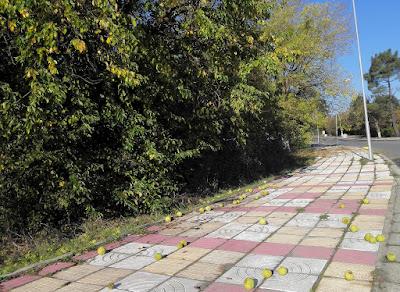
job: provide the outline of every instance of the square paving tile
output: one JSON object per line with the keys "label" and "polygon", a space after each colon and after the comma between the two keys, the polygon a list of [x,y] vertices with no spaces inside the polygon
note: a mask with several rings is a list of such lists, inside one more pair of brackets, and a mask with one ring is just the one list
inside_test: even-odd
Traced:
{"label": "square paving tile", "polygon": [[217,222],[228,223],[233,221],[239,217],[245,214],[246,212],[237,211],[233,211],[231,212],[227,212],[222,215],[219,216],[214,218],[212,221],[213,222]]}
{"label": "square paving tile", "polygon": [[224,273],[225,271],[225,266],[220,264],[214,264],[203,262],[196,262],[188,267],[177,274],[177,276],[209,282],[214,280]]}
{"label": "square paving tile", "polygon": [[213,251],[202,258],[201,257],[200,262],[204,262],[216,264],[227,265],[234,264],[242,258],[245,254],[240,252],[227,251],[221,250],[215,250]]}
{"label": "square paving tile", "polygon": [[48,277],[44,277],[29,283],[17,288],[16,288],[11,291],[20,292],[41,292],[54,291],[69,282],[66,282],[68,281]]}
{"label": "square paving tile", "polygon": [[236,264],[236,266],[243,267],[257,268],[262,269],[264,268],[275,269],[283,259],[283,256],[257,255],[259,254],[248,254]]}
{"label": "square paving tile", "polygon": [[284,226],[279,229],[279,233],[283,234],[298,235],[303,236],[307,234],[311,229],[312,228],[300,227],[288,226]]}
{"label": "square paving tile", "polygon": [[228,284],[226,283],[214,282],[203,291],[206,292],[229,292],[246,292],[246,291],[243,287],[243,285]]}
{"label": "square paving tile", "polygon": [[279,243],[294,244],[298,244],[303,238],[304,237],[300,235],[296,235],[284,234],[276,233],[270,237],[266,240],[266,242],[273,243]]}
{"label": "square paving tile", "polygon": [[262,270],[257,268],[246,267],[242,267],[234,266],[215,281],[230,284],[237,284],[243,286],[243,284],[244,280],[248,277],[250,277],[256,280],[256,286],[259,286],[263,280],[262,274]]}
{"label": "square paving tile", "polygon": [[323,277],[316,290],[316,291],[321,292],[327,292],[325,291],[334,292],[353,291],[362,292],[370,292],[371,290],[371,283],[364,281],[347,281],[343,279],[333,278]]}
{"label": "square paving tile", "polygon": [[256,247],[251,253],[258,254],[272,255],[279,256],[285,256],[290,253],[290,251],[297,245],[289,244],[268,243],[262,243]]}
{"label": "square paving tile", "polygon": [[248,224],[230,223],[229,223],[220,228],[213,232],[207,235],[207,237],[230,239],[237,235],[252,225]]}
{"label": "square paving tile", "polygon": [[298,257],[287,257],[281,264],[281,265],[286,267],[287,268],[289,273],[297,273],[306,274],[319,275],[327,263],[327,260],[321,259],[306,258]]}
{"label": "square paving tile", "polygon": [[90,284],[75,282],[73,282],[55,291],[60,292],[72,292],[70,291],[77,292],[92,292],[99,291],[102,287],[102,286]]}
{"label": "square paving tile", "polygon": [[324,276],[335,277],[340,278],[342,279],[346,271],[352,271],[354,275],[355,280],[368,281],[372,281],[373,279],[373,273],[375,269],[375,266],[346,263],[335,262],[331,262],[328,266],[328,267],[325,271]]}
{"label": "square paving tile", "polygon": [[135,242],[141,243],[152,244],[157,244],[171,237],[165,235],[159,234],[149,234],[135,240]]}
{"label": "square paving tile", "polygon": [[339,238],[343,235],[344,229],[334,228],[326,228],[328,227],[322,228],[317,228],[319,227],[315,228],[307,235],[309,236],[322,237]]}
{"label": "square paving tile", "polygon": [[379,243],[372,244],[363,239],[351,238],[344,238],[340,245],[341,250],[342,249],[347,249],[354,250],[377,252],[379,248]]}
{"label": "square paving tile", "polygon": [[208,283],[201,281],[189,279],[178,277],[173,277],[168,280],[157,287],[152,291],[157,292],[166,292],[173,291],[180,292],[178,291],[191,292],[196,292],[204,290],[204,289],[208,284]]}
{"label": "square paving tile", "polygon": [[149,272],[152,273],[169,275],[171,276],[193,263],[193,261],[171,258],[168,257],[154,263],[144,268],[143,271]]}
{"label": "square paving tile", "polygon": [[311,246],[318,246],[331,248],[335,248],[339,242],[340,240],[340,238],[320,237],[307,237],[301,241],[300,244],[300,245]]}
{"label": "square paving tile", "polygon": [[344,249],[338,249],[335,254],[333,258],[333,261],[339,262],[350,263],[358,264],[371,265],[375,265],[376,260],[377,258],[377,254],[373,252],[365,251],[350,250]]}
{"label": "square paving tile", "polygon": [[137,270],[141,269],[146,266],[156,261],[153,257],[134,255],[112,265],[110,267],[114,268],[125,269]]}
{"label": "square paving tile", "polygon": [[85,264],[81,264],[61,271],[53,275],[52,277],[68,281],[75,281],[88,275],[101,269],[103,268],[99,266],[93,266]]}
{"label": "square paving tile", "polygon": [[90,265],[103,266],[108,266],[120,261],[130,256],[129,254],[124,254],[112,251],[102,255],[98,255],[94,258],[87,261]]}
{"label": "square paving tile", "polygon": [[214,249],[227,241],[226,239],[214,238],[199,238],[199,239],[195,241],[190,244],[190,247],[195,247],[209,249]]}
{"label": "square paving tile", "polygon": [[144,272],[137,272],[124,278],[116,283],[117,288],[122,290],[138,292],[144,292],[151,291],[155,287],[169,278],[169,276],[161,275],[152,273]]}
{"label": "square paving tile", "polygon": [[307,246],[297,245],[292,252],[292,255],[296,257],[314,258],[319,259],[330,259],[334,252],[333,248],[322,247],[314,246]]}
{"label": "square paving tile", "polygon": [[257,242],[261,242],[265,240],[269,235],[268,233],[262,233],[251,231],[243,231],[233,238],[233,239],[238,240],[244,240]]}
{"label": "square paving tile", "polygon": [[217,248],[217,249],[222,250],[230,251],[243,252],[248,252],[253,249],[253,248],[259,244],[258,242],[249,241],[239,240],[228,240],[227,242]]}
{"label": "square paving tile", "polygon": [[131,242],[131,243],[126,244],[119,247],[113,250],[113,252],[116,252],[130,254],[134,254],[146,249],[152,245],[144,243]]}
{"label": "square paving tile", "polygon": [[115,282],[120,279],[132,273],[132,270],[122,269],[109,268],[105,268],[101,270],[100,270],[89,275],[83,278],[78,280],[78,282],[96,285],[106,285],[111,282]]}
{"label": "square paving tile", "polygon": [[168,255],[177,250],[177,248],[176,246],[164,245],[155,245],[153,246],[148,248],[138,253],[138,255],[152,257],[157,253],[160,253],[165,256]]}
{"label": "square paving tile", "polygon": [[260,287],[266,289],[275,291],[300,292],[309,292],[312,288],[318,277],[314,275],[297,273],[289,273],[285,276],[282,276],[275,274],[270,278],[264,281]]}
{"label": "square paving tile", "polygon": [[209,252],[211,251],[208,249],[199,248],[187,246],[188,247],[183,248],[168,256],[168,258],[172,259],[176,259],[190,261],[195,261],[203,256]]}

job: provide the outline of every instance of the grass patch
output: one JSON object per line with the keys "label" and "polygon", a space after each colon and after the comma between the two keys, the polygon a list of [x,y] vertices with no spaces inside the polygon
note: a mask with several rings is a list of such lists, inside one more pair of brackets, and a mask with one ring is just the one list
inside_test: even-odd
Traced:
{"label": "grass patch", "polygon": [[[145,234],[146,231],[143,225],[148,225],[162,221],[167,214],[142,215],[133,217],[106,219],[99,218],[88,220],[82,224],[69,229],[68,232],[48,228],[44,228],[41,233],[33,235],[3,235],[1,239],[0,250],[0,280],[5,275],[32,264],[70,253],[77,254],[93,249],[102,244],[120,239],[129,234]],[[222,190],[218,193],[203,197],[192,195],[187,198],[180,200],[179,207],[170,211],[173,217],[178,208],[184,214],[202,207],[216,203],[223,202],[231,203],[231,200],[246,192],[246,190],[255,188],[265,184],[275,179],[275,176],[284,174],[302,166],[308,165],[314,161],[315,157],[322,155],[319,151],[308,149],[302,149],[295,154],[299,162],[274,176],[271,176],[257,180],[249,184],[243,185],[235,189]],[[299,208],[297,212],[303,212],[305,208]]]}

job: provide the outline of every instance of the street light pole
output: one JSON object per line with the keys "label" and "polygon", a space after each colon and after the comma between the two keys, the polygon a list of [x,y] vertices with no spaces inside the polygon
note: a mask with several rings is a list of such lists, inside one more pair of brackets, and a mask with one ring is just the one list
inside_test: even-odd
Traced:
{"label": "street light pole", "polygon": [[357,19],[356,10],[355,0],[352,0],[353,8],[354,20],[356,33],[358,52],[359,63],[361,80],[362,87],[363,101],[364,108],[365,122],[365,127],[367,138],[369,154],[369,160],[373,160],[371,141],[370,129],[369,124],[367,107],[367,103],[364,85],[364,79],[362,62],[360,45],[358,27],[358,23]]}

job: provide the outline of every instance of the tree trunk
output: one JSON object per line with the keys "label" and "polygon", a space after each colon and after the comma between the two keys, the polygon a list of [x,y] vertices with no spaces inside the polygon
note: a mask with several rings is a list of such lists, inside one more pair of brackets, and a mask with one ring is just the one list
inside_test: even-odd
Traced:
{"label": "tree trunk", "polygon": [[396,113],[394,109],[394,103],[393,101],[394,97],[392,97],[391,90],[391,81],[389,80],[387,81],[388,85],[389,95],[390,108],[391,110],[392,124],[395,134],[395,136],[399,137],[400,136],[400,132],[397,124],[397,120]]}
{"label": "tree trunk", "polygon": [[382,137],[380,127],[378,122],[376,121],[375,120],[375,125],[378,137],[379,138],[381,138]]}

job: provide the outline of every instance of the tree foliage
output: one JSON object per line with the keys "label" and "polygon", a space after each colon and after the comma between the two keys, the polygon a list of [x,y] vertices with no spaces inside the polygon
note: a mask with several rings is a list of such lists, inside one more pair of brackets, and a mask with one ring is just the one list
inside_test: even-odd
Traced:
{"label": "tree foliage", "polygon": [[2,231],[41,228],[42,224],[63,225],[90,216],[115,216],[159,211],[171,207],[175,195],[197,182],[202,187],[219,188],[224,180],[229,182],[252,178],[276,167],[290,148],[300,147],[309,140],[311,127],[323,116],[318,111],[325,110],[324,96],[333,96],[335,70],[330,65],[347,42],[347,29],[337,7],[329,4],[304,5],[294,1],[210,1],[170,0],[166,1],[66,0],[0,0],[0,188],[0,213]]}

